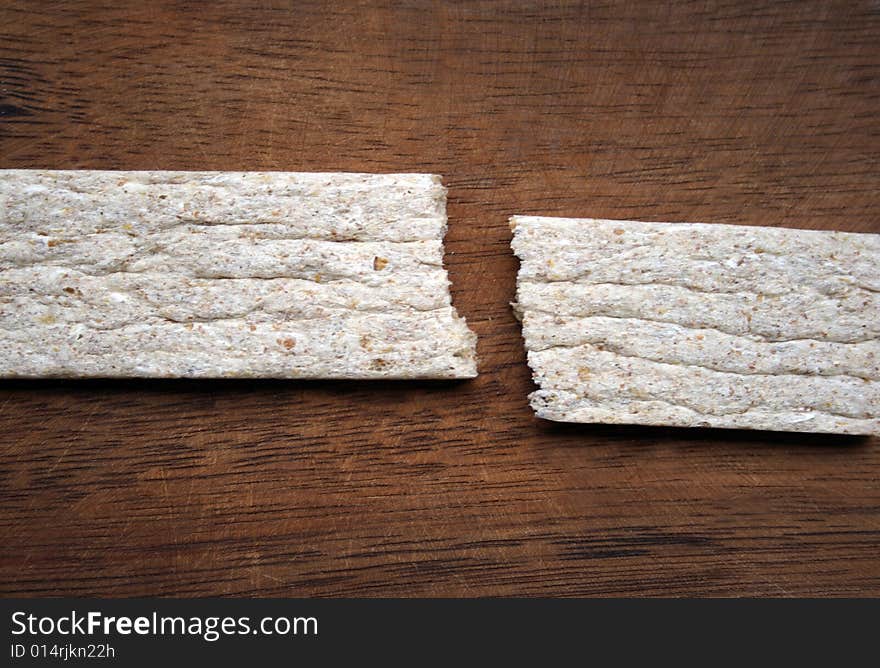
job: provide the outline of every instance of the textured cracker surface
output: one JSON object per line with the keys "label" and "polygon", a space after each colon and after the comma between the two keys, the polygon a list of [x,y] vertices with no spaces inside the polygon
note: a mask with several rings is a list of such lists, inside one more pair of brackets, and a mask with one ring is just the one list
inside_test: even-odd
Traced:
{"label": "textured cracker surface", "polygon": [[880,434],[880,235],[724,225],[684,224],[513,216],[513,249],[521,261],[515,308],[521,318],[529,363],[539,389],[529,396],[538,417],[556,421],[715,427],[862,434]]}
{"label": "textured cracker surface", "polygon": [[119,377],[456,378],[476,376],[475,337],[451,305],[441,243],[446,230],[445,191],[438,176],[422,174],[379,175],[264,172],[135,172],[0,170],[0,377]]}

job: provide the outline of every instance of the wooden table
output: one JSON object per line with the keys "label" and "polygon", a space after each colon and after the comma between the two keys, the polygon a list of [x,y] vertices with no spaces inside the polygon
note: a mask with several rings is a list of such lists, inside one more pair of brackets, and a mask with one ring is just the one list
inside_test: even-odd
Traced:
{"label": "wooden table", "polygon": [[730,431],[558,425],[535,420],[525,398],[533,388],[511,308],[517,264],[509,250],[508,215],[518,213],[773,225],[880,233],[880,5],[876,2],[640,2],[360,2],[13,2],[0,8],[0,167],[42,168],[411,171],[440,172],[449,188],[447,256],[455,303],[478,333],[482,375],[472,382],[208,382],[174,381],[0,382],[0,593],[7,595],[475,596],[490,595],[880,595],[880,443],[875,439]]}

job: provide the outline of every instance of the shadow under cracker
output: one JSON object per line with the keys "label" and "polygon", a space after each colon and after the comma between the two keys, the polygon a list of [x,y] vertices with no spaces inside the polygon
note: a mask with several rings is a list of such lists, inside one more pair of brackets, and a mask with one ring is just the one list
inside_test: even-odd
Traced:
{"label": "shadow under cracker", "polygon": [[[869,435],[860,435],[716,428],[637,425],[617,425],[593,423],[567,423],[550,421],[536,418],[537,428],[542,435],[564,438],[561,444],[565,447],[581,447],[600,444],[595,439],[618,442],[627,441],[643,443],[647,446],[657,443],[669,444],[676,443],[741,443],[745,445],[774,446],[806,446],[815,448],[844,449],[849,452],[856,448],[867,448],[875,438]],[[590,439],[589,443],[572,441],[572,437],[582,437]]]}
{"label": "shadow under cracker", "polygon": [[202,379],[186,378],[93,378],[71,379],[56,378],[12,379],[0,379],[0,391],[84,394],[107,392],[172,393],[195,393],[204,392],[223,395],[310,390],[348,394],[371,392],[447,391],[451,387],[465,384],[474,379],[311,379],[235,378]]}

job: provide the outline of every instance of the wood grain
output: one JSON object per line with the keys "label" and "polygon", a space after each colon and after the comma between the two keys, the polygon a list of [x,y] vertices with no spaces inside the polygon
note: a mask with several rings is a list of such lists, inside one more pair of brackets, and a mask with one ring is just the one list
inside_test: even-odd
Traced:
{"label": "wood grain", "polygon": [[448,264],[456,304],[480,336],[481,376],[462,383],[276,382],[1,382],[0,392],[0,593],[7,595],[475,596],[480,595],[880,595],[880,450],[876,439],[723,431],[556,425],[535,420],[526,402],[531,383],[517,324],[510,311],[516,271],[506,219],[510,213],[718,222],[877,232],[880,173],[880,5],[875,2],[340,3],[32,2],[13,0],[0,8],[0,167],[34,168],[418,171],[444,173],[449,190]]}

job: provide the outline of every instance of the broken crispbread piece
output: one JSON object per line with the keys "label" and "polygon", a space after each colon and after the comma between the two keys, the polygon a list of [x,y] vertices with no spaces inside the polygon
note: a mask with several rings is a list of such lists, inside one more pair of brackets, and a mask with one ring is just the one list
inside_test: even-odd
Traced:
{"label": "broken crispbread piece", "polygon": [[880,434],[880,235],[710,224],[685,224],[516,216],[511,219],[514,251],[521,261],[515,308],[522,321],[528,361],[539,389],[529,396],[538,417],[556,421],[735,428],[856,434]]}
{"label": "broken crispbread piece", "polygon": [[463,378],[476,376],[475,337],[452,307],[444,265],[442,240],[446,230],[445,191],[438,176],[423,174],[374,175],[337,173],[0,170],[0,377],[122,377]]}

